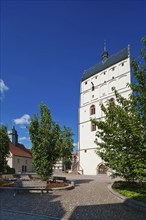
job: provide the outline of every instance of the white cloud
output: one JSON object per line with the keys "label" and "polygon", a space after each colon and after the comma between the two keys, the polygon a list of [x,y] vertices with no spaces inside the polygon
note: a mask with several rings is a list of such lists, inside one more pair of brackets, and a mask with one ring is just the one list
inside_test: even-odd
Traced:
{"label": "white cloud", "polygon": [[4,92],[5,92],[10,89],[7,87],[2,79],[0,79],[0,99],[3,99],[4,97]]}
{"label": "white cloud", "polygon": [[12,134],[11,136],[12,131],[10,130],[7,131],[7,132],[10,139],[11,142],[12,140]]}
{"label": "white cloud", "polygon": [[24,114],[22,117],[15,119],[14,118],[14,123],[17,124],[29,124],[30,122],[30,116],[28,114]]}
{"label": "white cloud", "polygon": [[[26,146],[26,143],[27,145],[30,145],[30,138],[28,137],[23,136],[23,137],[19,137],[19,141],[18,141],[20,144],[22,144]],[[28,144],[27,143],[28,143]]]}
{"label": "white cloud", "polygon": [[20,126],[21,129],[26,129],[26,126],[22,126],[24,125]]}

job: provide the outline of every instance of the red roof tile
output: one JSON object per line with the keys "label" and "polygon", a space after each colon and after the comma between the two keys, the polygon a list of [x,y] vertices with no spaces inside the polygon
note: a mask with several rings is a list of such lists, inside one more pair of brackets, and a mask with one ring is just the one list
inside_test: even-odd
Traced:
{"label": "red roof tile", "polygon": [[12,154],[16,156],[24,157],[28,158],[32,158],[32,155],[30,150],[25,148],[25,146],[21,144],[18,144],[18,146],[14,146],[10,141],[9,145],[9,149]]}

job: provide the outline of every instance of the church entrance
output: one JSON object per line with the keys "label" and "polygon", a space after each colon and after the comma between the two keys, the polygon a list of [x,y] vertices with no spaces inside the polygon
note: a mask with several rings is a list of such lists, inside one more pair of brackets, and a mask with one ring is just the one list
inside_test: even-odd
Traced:
{"label": "church entrance", "polygon": [[107,170],[106,166],[102,163],[98,165],[97,168],[97,174],[107,174]]}

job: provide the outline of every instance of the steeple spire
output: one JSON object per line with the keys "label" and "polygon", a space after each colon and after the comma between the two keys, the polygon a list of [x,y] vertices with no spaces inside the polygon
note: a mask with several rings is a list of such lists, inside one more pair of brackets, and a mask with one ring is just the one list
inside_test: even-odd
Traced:
{"label": "steeple spire", "polygon": [[108,58],[108,51],[106,49],[106,40],[104,40],[104,52],[102,54],[102,62],[105,62]]}
{"label": "steeple spire", "polygon": [[18,144],[18,135],[14,125],[13,124],[12,133],[12,142],[14,146],[17,146]]}
{"label": "steeple spire", "polygon": [[104,51],[106,51],[106,40],[104,40]]}

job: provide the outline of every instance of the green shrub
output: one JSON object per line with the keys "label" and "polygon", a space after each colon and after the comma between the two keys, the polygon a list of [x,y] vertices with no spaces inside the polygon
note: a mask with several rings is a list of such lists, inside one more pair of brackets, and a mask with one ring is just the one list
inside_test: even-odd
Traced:
{"label": "green shrub", "polygon": [[4,174],[15,174],[15,168],[10,168],[9,164],[8,166],[7,164],[4,169]]}

